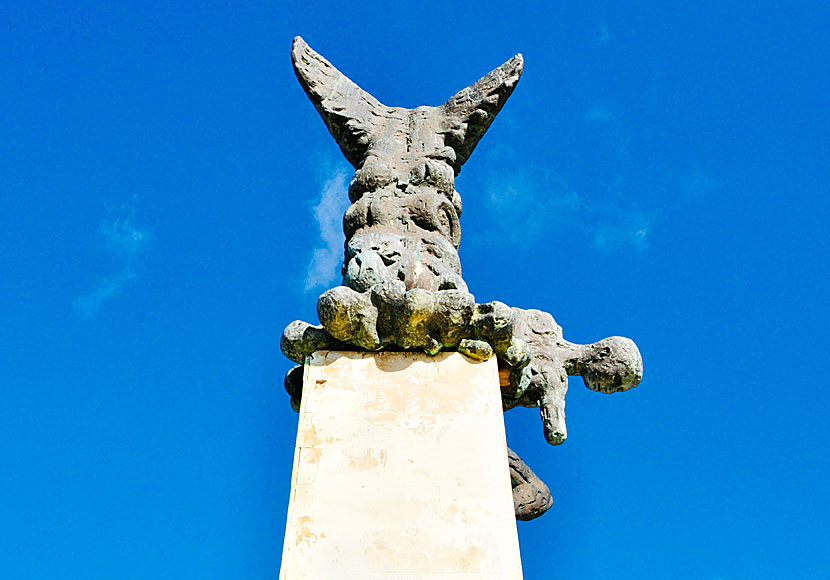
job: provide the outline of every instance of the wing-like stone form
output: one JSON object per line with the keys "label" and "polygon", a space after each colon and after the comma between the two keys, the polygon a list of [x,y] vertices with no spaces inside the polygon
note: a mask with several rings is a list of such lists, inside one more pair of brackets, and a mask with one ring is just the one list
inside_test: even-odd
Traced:
{"label": "wing-like stone form", "polygon": [[511,59],[472,85],[459,92],[448,100],[442,107],[446,122],[445,142],[455,150],[456,160],[453,166],[457,174],[512,93],[523,71],[523,56],[518,54]]}
{"label": "wing-like stone form", "polygon": [[[372,153],[393,166],[400,164],[395,157],[410,158],[432,158],[448,164],[456,175],[509,97],[520,78],[523,68],[522,55],[517,55],[472,85],[458,92],[440,107],[420,107],[413,109],[385,106],[339,71],[328,61],[316,52],[300,37],[295,37],[292,50],[292,61],[298,80],[326,124],[347,159],[353,166],[358,167],[367,154]],[[395,147],[396,143],[404,147]]]}
{"label": "wing-like stone form", "polygon": [[294,40],[292,51],[292,61],[298,80],[340,147],[347,160],[355,167],[359,164],[366,152],[370,142],[370,137],[383,125],[376,120],[387,109],[380,102],[349,79],[309,46],[299,35]]}

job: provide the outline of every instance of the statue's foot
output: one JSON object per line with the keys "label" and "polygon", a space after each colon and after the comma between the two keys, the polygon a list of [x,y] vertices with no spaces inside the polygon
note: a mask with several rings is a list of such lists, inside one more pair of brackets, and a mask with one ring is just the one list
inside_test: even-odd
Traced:
{"label": "statue's foot", "polygon": [[296,365],[286,373],[284,381],[284,388],[291,398],[291,406],[294,411],[299,412],[302,395],[303,385],[303,377],[304,365]]}
{"label": "statue's foot", "polygon": [[280,346],[284,355],[292,361],[301,365],[305,363],[305,358],[317,350],[348,350],[349,348],[329,334],[322,326],[315,326],[300,320],[296,320],[287,326],[282,335]]}
{"label": "statue's foot", "polygon": [[515,452],[508,448],[508,456],[511,479],[515,516],[517,520],[528,521],[541,516],[552,506],[553,500],[548,487],[518,456]]}

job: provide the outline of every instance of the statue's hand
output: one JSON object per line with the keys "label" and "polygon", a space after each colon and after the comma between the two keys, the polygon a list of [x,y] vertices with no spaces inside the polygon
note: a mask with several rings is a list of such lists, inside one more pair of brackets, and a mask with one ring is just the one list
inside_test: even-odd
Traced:
{"label": "statue's hand", "polygon": [[627,390],[637,386],[642,378],[643,372],[643,364],[641,355],[634,341],[624,337],[615,336],[587,345],[579,345],[569,344],[562,356],[569,375],[581,375],[587,387],[592,390],[605,393],[613,393]]}

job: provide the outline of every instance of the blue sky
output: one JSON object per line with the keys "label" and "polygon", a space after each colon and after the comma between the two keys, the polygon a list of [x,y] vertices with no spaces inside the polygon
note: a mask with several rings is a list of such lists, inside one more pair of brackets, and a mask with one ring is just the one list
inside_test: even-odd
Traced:
{"label": "blue sky", "polygon": [[828,10],[824,3],[446,3],[207,3],[201,5],[27,2],[0,5],[0,192],[0,297],[0,570],[12,579],[276,578],[279,567],[296,423],[281,381],[290,363],[278,353],[279,333],[296,317],[315,322],[316,295],[337,282],[342,236],[339,226],[350,169],[294,78],[288,53],[296,34],[389,106],[437,105],[520,51],[526,60],[522,81],[456,181],[464,202],[461,254],[466,282],[479,300],[550,311],[573,342],[591,342],[617,333],[635,338],[645,359],[645,377],[637,390],[610,396],[589,392],[575,379],[568,397],[569,440],[557,449],[545,444],[535,410],[514,410],[506,415],[509,443],[551,487],[556,503],[546,517],[518,525],[526,578],[728,580],[830,577],[827,358],[828,346]]}

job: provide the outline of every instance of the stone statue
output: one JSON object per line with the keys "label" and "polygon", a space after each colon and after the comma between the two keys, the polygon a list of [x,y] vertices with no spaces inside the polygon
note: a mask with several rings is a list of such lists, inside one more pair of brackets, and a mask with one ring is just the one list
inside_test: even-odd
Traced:
{"label": "stone statue", "polygon": [[[349,190],[351,205],[344,215],[345,257],[342,270],[343,284],[324,292],[318,300],[319,327],[297,320],[285,329],[281,342],[282,352],[300,366],[308,354],[320,349],[345,350],[413,349],[433,354],[447,348],[484,361],[495,353],[509,378],[501,387],[504,410],[520,405],[540,408],[546,441],[554,446],[567,439],[564,409],[568,375],[582,375],[587,388],[608,394],[637,386],[642,376],[642,361],[636,345],[628,338],[610,337],[588,346],[568,343],[551,315],[541,311],[512,308],[500,302],[477,304],[462,277],[459,257],[461,200],[453,180],[514,89],[522,73],[523,59],[517,55],[440,106],[409,109],[386,106],[356,85],[298,37],[293,42],[292,59],[297,78],[355,171]],[[509,458],[517,519],[531,519],[543,513],[552,503],[548,489],[511,450]],[[297,410],[302,388],[301,366],[293,368],[286,377],[286,387]]]}

